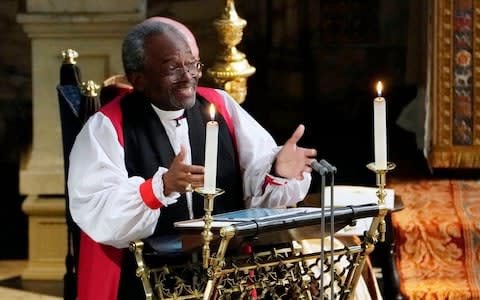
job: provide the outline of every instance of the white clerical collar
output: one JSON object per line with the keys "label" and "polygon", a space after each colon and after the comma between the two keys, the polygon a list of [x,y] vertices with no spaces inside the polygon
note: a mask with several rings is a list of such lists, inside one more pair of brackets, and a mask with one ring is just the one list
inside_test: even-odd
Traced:
{"label": "white clerical collar", "polygon": [[162,121],[173,120],[177,120],[184,115],[184,113],[185,109],[183,109],[172,111],[167,111],[159,109],[159,108],[152,104],[152,106],[154,110]]}

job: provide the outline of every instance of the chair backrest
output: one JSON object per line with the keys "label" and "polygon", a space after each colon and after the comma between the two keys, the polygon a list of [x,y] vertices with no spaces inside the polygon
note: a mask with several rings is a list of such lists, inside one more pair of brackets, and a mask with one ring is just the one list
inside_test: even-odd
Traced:
{"label": "chair backrest", "polygon": [[62,51],[63,60],[60,69],[60,78],[59,83],[56,88],[58,97],[62,136],[64,165],[65,183],[65,193],[66,205],[65,214],[68,233],[66,264],[66,273],[64,277],[64,300],[75,300],[77,295],[77,279],[78,261],[80,245],[80,230],[72,218],[69,209],[69,199],[67,186],[69,162],[69,156],[76,137],[80,131],[84,123],[100,106],[100,102],[98,92],[99,86],[92,81],[82,82],[80,69],[77,65],[75,60],[79,54],[74,50],[69,49]]}

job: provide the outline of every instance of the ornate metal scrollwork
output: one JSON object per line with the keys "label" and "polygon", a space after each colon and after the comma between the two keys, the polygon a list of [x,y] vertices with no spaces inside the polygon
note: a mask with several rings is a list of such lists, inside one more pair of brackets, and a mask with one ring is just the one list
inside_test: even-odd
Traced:
{"label": "ornate metal scrollwork", "polygon": [[[274,247],[247,255],[229,256],[225,257],[222,262],[222,267],[205,271],[201,262],[172,266],[167,265],[157,268],[149,268],[149,283],[153,288],[153,299],[216,299],[220,300],[241,299],[328,299],[333,285],[335,299],[349,299],[352,289],[352,276],[360,265],[358,261],[365,251],[364,247],[358,245],[336,249],[332,258],[330,250],[324,254],[324,261],[321,261],[321,252],[303,254],[302,250],[292,244],[278,248]],[[209,297],[205,298],[208,281],[214,278],[214,286]],[[331,286],[330,269],[334,268],[334,282]],[[322,274],[324,277],[324,287],[320,286]]]}
{"label": "ornate metal scrollwork", "polygon": [[[221,300],[242,299],[308,299],[333,299],[348,300],[353,299],[355,289],[368,256],[383,235],[381,224],[387,211],[383,200],[377,204],[369,204],[318,210],[289,209],[293,212],[264,219],[239,220],[232,224],[221,227],[216,227],[212,235],[214,239],[202,242],[211,246],[206,259],[200,243],[191,249],[197,249],[185,254],[198,258],[180,265],[168,264],[170,258],[164,257],[162,266],[147,266],[144,260],[143,241],[132,243],[130,250],[134,252],[138,267],[137,276],[141,279],[147,299],[166,299],[170,300],[187,299]],[[315,234],[315,241],[320,241],[320,247],[304,247],[289,235],[284,240],[276,239],[271,243],[268,239],[261,241],[265,237],[294,229],[316,230],[321,220],[329,219],[325,215],[336,216],[333,224],[342,228],[358,218],[373,217],[372,223],[361,244],[336,246],[332,243],[330,249],[324,249],[323,239],[334,239],[333,234],[320,236]],[[201,240],[203,226],[196,225],[184,230],[186,240],[192,243],[191,230],[195,230],[193,237]],[[386,170],[375,170],[381,179],[379,185],[382,191]],[[239,252],[238,242],[247,244],[251,250],[246,253]],[[160,253],[154,244],[162,245],[162,241],[151,241],[151,248]],[[206,201],[210,199],[208,195],[204,195]],[[200,255],[202,260],[197,260]]]}

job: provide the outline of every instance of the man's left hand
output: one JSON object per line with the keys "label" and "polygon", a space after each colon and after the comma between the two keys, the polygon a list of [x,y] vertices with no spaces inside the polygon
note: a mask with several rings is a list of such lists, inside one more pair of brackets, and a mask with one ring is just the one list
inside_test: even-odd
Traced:
{"label": "man's left hand", "polygon": [[317,154],[316,149],[299,147],[297,144],[301,137],[303,136],[305,129],[304,125],[300,124],[292,135],[283,146],[277,155],[272,169],[275,176],[291,179],[294,178],[299,180],[303,180],[303,172],[312,172],[311,164],[314,160]]}

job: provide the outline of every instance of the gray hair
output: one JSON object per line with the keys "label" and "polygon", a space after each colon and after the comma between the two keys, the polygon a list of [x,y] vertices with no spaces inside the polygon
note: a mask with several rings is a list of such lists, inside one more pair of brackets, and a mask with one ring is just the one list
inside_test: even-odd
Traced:
{"label": "gray hair", "polygon": [[145,57],[144,48],[144,44],[145,38],[151,35],[160,34],[171,31],[177,33],[181,36],[180,32],[174,27],[168,24],[152,19],[148,19],[136,25],[128,32],[123,41],[122,48],[122,59],[124,70],[126,75],[144,70]]}

